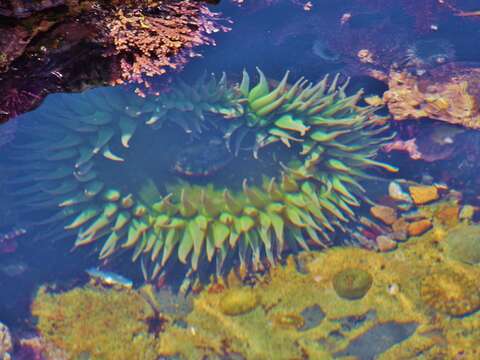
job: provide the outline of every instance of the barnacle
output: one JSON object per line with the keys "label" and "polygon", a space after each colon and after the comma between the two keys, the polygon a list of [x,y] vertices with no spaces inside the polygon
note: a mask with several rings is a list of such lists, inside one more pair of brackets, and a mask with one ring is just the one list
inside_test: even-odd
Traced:
{"label": "barnacle", "polygon": [[[381,145],[393,136],[381,136],[388,126],[378,125],[374,106],[359,107],[362,91],[349,96],[344,93],[349,81],[339,84],[339,76],[313,84],[301,78],[292,85],[288,85],[288,72],[273,90],[264,74],[259,70],[259,82],[251,87],[248,73],[244,72],[241,84],[231,85],[224,74],[220,79],[201,77],[193,86],[180,82],[172,91],[159,97],[138,98],[121,88],[95,90],[72,96],[55,95],[43,109],[32,114],[41,120],[35,133],[41,140],[21,143],[11,158],[21,163],[16,169],[25,173],[12,183],[27,185],[13,193],[22,212],[38,214],[45,238],[66,237],[76,233],[75,248],[92,244],[97,245],[100,260],[130,250],[133,262],[139,260],[145,279],[154,278],[179,262],[186,265],[186,287],[200,272],[208,274],[212,263],[219,277],[226,267],[238,263],[245,269],[263,269],[265,262],[275,265],[285,250],[307,249],[331,245],[335,232],[350,233],[357,226],[355,209],[367,198],[359,180],[373,176],[367,169],[379,168],[395,172],[395,167],[373,159]],[[249,142],[251,166],[261,166],[260,157],[267,156],[270,167],[257,169],[254,178],[236,174],[233,183],[215,182],[203,184],[170,176],[157,153],[179,150],[178,143],[186,137],[200,139],[211,130],[221,134],[229,150],[238,157],[242,143]],[[56,209],[60,211],[44,219],[45,209]],[[172,127],[182,134],[171,135]]]}

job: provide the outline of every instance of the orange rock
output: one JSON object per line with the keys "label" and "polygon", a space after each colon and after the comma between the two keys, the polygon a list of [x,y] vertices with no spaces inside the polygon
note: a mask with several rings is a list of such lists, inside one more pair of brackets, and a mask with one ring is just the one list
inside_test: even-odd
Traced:
{"label": "orange rock", "polygon": [[401,218],[400,218],[392,224],[392,230],[395,232],[408,232],[408,223],[405,219]]}
{"label": "orange rock", "polygon": [[439,198],[438,189],[434,186],[410,186],[409,189],[410,194],[415,204],[419,205],[421,204],[425,204],[438,199]]}
{"label": "orange rock", "polygon": [[457,224],[458,222],[459,215],[460,209],[458,205],[446,205],[442,206],[436,211],[434,216],[443,224],[449,226],[453,226]]}
{"label": "orange rock", "polygon": [[377,205],[378,206],[373,206],[370,210],[371,214],[376,218],[384,222],[385,224],[390,225],[394,223],[397,219],[397,213],[396,209],[387,206],[383,206]]}
{"label": "orange rock", "polygon": [[376,241],[378,248],[381,252],[387,252],[393,250],[397,247],[397,243],[391,238],[389,236],[381,235],[376,238]]}
{"label": "orange rock", "polygon": [[411,236],[418,236],[424,233],[430,229],[432,228],[432,223],[431,221],[427,219],[417,221],[413,222],[408,225],[408,234]]}

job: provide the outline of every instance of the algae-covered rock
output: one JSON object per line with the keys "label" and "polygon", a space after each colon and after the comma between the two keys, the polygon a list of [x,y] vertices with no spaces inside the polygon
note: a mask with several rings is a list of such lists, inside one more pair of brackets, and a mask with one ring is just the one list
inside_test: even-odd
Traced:
{"label": "algae-covered rock", "polygon": [[460,225],[451,231],[446,238],[448,253],[451,258],[472,265],[480,263],[480,225]]}
{"label": "algae-covered rock", "polygon": [[44,339],[65,351],[71,359],[76,359],[88,353],[92,359],[114,360],[123,359],[157,359],[155,340],[155,336],[149,333],[149,320],[154,318],[154,312],[148,303],[137,293],[132,290],[113,290],[84,287],[61,293],[50,293],[44,288],[40,289],[32,305],[32,314],[38,318],[37,328]]}
{"label": "algae-covered rock", "polygon": [[258,297],[254,291],[250,289],[233,289],[225,294],[222,298],[220,302],[220,308],[222,312],[226,315],[232,316],[241,315],[249,312],[253,310],[258,304]]}
{"label": "algae-covered rock", "polygon": [[463,274],[442,270],[433,272],[422,281],[421,294],[423,301],[436,310],[452,316],[464,316],[480,309],[480,290],[478,286],[478,278],[476,281],[468,278]]}
{"label": "algae-covered rock", "polygon": [[[364,359],[415,359],[421,354],[423,359],[454,359],[461,355],[466,359],[480,359],[480,310],[480,297],[478,283],[480,267],[452,259],[447,238],[466,225],[446,226],[438,204],[421,207],[421,217],[432,221],[432,230],[403,242],[393,251],[384,253],[353,247],[330,248],[321,252],[306,252],[287,258],[285,265],[270,269],[268,275],[256,277],[255,284],[247,285],[234,271],[218,282],[192,294],[185,311],[179,311],[177,294],[168,294],[168,302],[151,287],[138,290],[119,291],[83,288],[60,294],[50,294],[42,289],[34,302],[33,311],[39,318],[38,328],[46,339],[67,350],[74,360],[86,354],[92,359],[217,359],[280,360],[303,359],[331,359],[341,356],[353,356]],[[343,277],[353,271],[352,281],[359,278],[361,284],[369,284],[364,296],[354,301],[339,296],[332,284],[343,273]],[[152,309],[138,296],[139,291],[161,316],[153,319],[166,319],[152,336]]]}
{"label": "algae-covered rock", "polygon": [[333,286],[337,294],[344,299],[355,300],[362,298],[366,294],[370,288],[372,284],[373,280],[371,275],[365,270],[349,268],[337,273],[333,279]]}

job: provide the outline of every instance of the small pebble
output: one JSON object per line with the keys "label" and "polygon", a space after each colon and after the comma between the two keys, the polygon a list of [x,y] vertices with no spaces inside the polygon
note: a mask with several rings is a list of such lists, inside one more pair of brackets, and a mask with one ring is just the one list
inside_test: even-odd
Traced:
{"label": "small pebble", "polygon": [[410,194],[415,204],[419,205],[428,203],[438,199],[439,195],[438,190],[436,186],[410,186],[409,189]]}
{"label": "small pebble", "polygon": [[439,220],[442,224],[449,226],[454,226],[458,221],[460,209],[458,205],[450,205],[446,204],[446,205],[439,207],[437,211],[435,213],[435,218]]}
{"label": "small pebble", "polygon": [[389,195],[393,200],[402,201],[409,203],[413,202],[412,201],[411,196],[410,198],[409,194],[402,190],[401,186],[396,182],[393,181],[389,183],[388,190]]}
{"label": "small pebble", "polygon": [[400,289],[398,284],[394,283],[388,285],[387,290],[388,294],[393,295],[395,295],[399,293]]}
{"label": "small pebble", "polygon": [[432,228],[432,223],[431,221],[427,219],[423,219],[423,220],[416,221],[409,224],[408,228],[408,232],[410,236],[417,236],[421,235],[427,231]]}
{"label": "small pebble", "polygon": [[392,225],[397,219],[397,213],[396,209],[386,206],[377,205],[370,208],[370,210],[371,214],[376,218],[388,225]]}
{"label": "small pebble", "polygon": [[403,218],[399,218],[396,222],[392,224],[392,230],[395,232],[407,232],[408,230],[408,222]]}
{"label": "small pebble", "polygon": [[378,247],[381,252],[387,252],[393,250],[397,247],[397,243],[393,239],[388,236],[382,235],[381,235],[376,238],[376,242]]}
{"label": "small pebble", "polygon": [[401,231],[395,232],[390,233],[389,235],[392,239],[396,241],[400,241],[402,242],[407,240],[408,238],[408,234],[406,229],[405,231]]}

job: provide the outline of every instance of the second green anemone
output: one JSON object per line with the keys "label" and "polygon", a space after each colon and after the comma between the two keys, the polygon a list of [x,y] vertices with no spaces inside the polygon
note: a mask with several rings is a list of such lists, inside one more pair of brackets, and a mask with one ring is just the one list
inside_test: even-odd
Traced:
{"label": "second green anemone", "polygon": [[[258,69],[259,79],[253,86],[246,71],[239,84],[230,84],[224,75],[220,78],[203,76],[191,86],[181,82],[162,96],[141,98],[122,88],[99,89],[72,96],[58,95],[50,97],[47,104],[32,114],[39,120],[34,140],[18,144],[12,158],[22,164],[16,168],[25,174],[14,181],[24,187],[14,193],[20,207],[28,214],[44,214],[46,209],[60,209],[55,215],[40,219],[37,224],[44,227],[48,224],[61,236],[75,234],[74,247],[96,245],[101,260],[119,253],[130,252],[132,261],[139,261],[145,279],[153,279],[177,263],[185,264],[186,279],[192,279],[211,268],[220,276],[228,263],[255,270],[276,264],[284,251],[328,246],[337,231],[349,237],[352,229],[359,226],[357,210],[367,198],[361,180],[372,176],[373,167],[395,173],[396,168],[375,159],[379,148],[394,135],[383,135],[388,128],[375,113],[376,107],[359,105],[363,91],[346,95],[347,81],[339,84],[339,76],[312,84],[302,78],[290,85],[287,73],[274,87]],[[206,143],[213,132],[229,155],[228,170],[201,181],[173,173],[164,165],[191,142]],[[211,158],[211,147],[206,147],[206,164]],[[246,158],[251,171],[241,169]]]}

